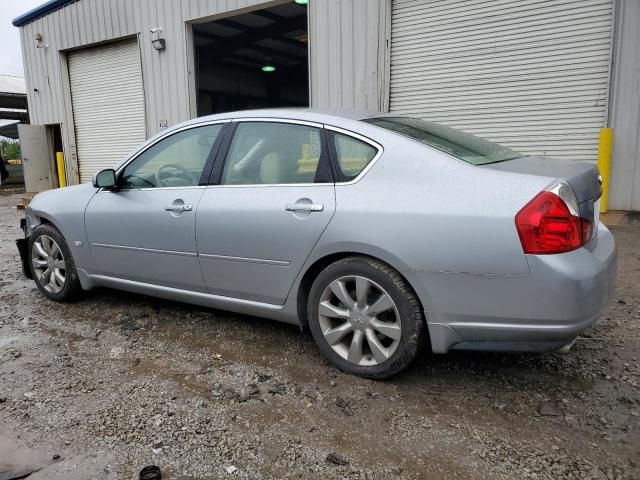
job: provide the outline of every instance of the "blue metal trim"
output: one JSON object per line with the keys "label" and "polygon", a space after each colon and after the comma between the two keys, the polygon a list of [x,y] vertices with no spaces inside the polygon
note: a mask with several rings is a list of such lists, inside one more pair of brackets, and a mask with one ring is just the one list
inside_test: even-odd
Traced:
{"label": "blue metal trim", "polygon": [[33,9],[18,17],[13,20],[12,24],[17,27],[21,27],[54,11],[78,0],[49,0],[49,1],[40,6]]}

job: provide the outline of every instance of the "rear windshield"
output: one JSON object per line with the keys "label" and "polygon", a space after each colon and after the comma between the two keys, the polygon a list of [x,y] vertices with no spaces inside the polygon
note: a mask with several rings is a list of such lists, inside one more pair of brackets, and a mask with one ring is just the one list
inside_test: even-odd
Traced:
{"label": "rear windshield", "polygon": [[511,149],[456,129],[450,128],[436,123],[408,117],[378,117],[364,120],[365,122],[402,134],[429,146],[442,151],[473,165],[481,165],[500,162],[522,157],[523,155]]}

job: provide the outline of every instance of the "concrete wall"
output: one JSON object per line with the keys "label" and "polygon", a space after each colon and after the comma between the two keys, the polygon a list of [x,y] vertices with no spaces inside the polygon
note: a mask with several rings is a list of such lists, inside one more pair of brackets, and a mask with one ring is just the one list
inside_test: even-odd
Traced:
{"label": "concrete wall", "polygon": [[[160,121],[166,120],[171,125],[195,116],[195,86],[193,66],[191,23],[207,21],[230,15],[284,3],[290,0],[79,0],[20,28],[31,123],[36,124],[62,124],[63,140],[70,180],[74,183],[78,182],[75,144],[66,59],[67,51],[129,37],[137,37],[139,42],[145,92],[147,135],[151,136],[160,130]],[[310,0],[309,5],[311,100],[313,106],[335,108],[378,110],[384,109],[385,99],[387,15],[389,0]],[[150,28],[162,27],[167,49],[159,52],[152,48]],[[36,48],[35,33],[41,33],[48,48]]]}

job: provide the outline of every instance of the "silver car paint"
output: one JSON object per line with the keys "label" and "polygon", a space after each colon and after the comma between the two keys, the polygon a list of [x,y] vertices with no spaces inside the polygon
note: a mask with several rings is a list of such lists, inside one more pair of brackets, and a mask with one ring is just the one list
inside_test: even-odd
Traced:
{"label": "silver car paint", "polygon": [[[168,188],[125,190],[114,192],[102,190],[91,199],[86,209],[85,220],[86,233],[93,256],[93,270],[105,275],[199,291],[206,291],[197,252],[195,232],[197,207],[206,188],[191,188]],[[192,206],[192,211],[168,212],[164,207],[178,203]]]}
{"label": "silver car paint", "polygon": [[[306,185],[212,186],[206,188],[198,213],[196,233],[198,241],[201,264],[206,286],[211,293],[280,305],[284,303],[295,279],[335,212],[335,190],[333,184],[312,184]],[[322,212],[293,212],[284,210],[287,204],[308,203],[322,206]]]}
{"label": "silver car paint", "polygon": [[[129,212],[103,206],[104,222],[90,220],[92,197],[105,198],[123,193],[99,192],[89,184],[36,195],[27,211],[31,229],[43,218],[55,224],[67,239],[85,288],[102,285],[299,324],[298,293],[305,271],[328,255],[354,253],[379,257],[402,273],[416,292],[424,307],[434,353],[456,348],[538,350],[561,348],[598,317],[611,297],[615,274],[615,247],[610,233],[601,225],[590,247],[559,255],[524,256],[514,224],[515,214],[534,196],[555,180],[555,176],[476,167],[381,128],[339,116],[296,110],[269,110],[234,113],[233,118],[272,118],[314,122],[372,139],[385,149],[379,159],[355,181],[335,186],[335,211],[314,212],[315,231],[304,241],[317,242],[295,256],[295,266],[287,242],[279,244],[284,223],[257,221],[258,230],[252,229],[250,212],[257,205],[249,200],[266,187],[228,188],[214,186],[193,189],[204,193],[195,216],[199,225],[198,246],[204,273],[201,287],[196,285],[200,268],[188,274],[189,282],[170,280],[154,272],[156,252],[121,249],[129,263],[127,272],[115,275],[102,257],[107,248],[91,246],[84,232],[85,206],[88,229],[109,241],[136,248],[194,253],[176,238],[175,223],[157,217],[157,224],[121,220]],[[285,223],[293,214],[284,210],[284,204],[315,195],[303,195],[303,185],[275,197],[269,214]],[[209,198],[224,201],[225,191],[235,197],[234,205],[223,206],[224,229],[222,239],[215,239],[215,206]],[[220,115],[186,122],[175,129],[232,118]],[[241,228],[248,238],[262,238],[252,253],[251,242],[238,242],[233,234]],[[140,231],[149,228],[158,235],[162,224],[169,225],[163,239],[151,239]],[[224,276],[233,276],[235,265],[242,277],[220,283],[215,277],[219,267]],[[273,284],[265,283],[278,269],[286,270]],[[141,147],[140,151],[171,132],[162,132]],[[198,257],[172,255],[195,263]],[[167,189],[156,189],[165,202]],[[205,220],[210,210],[213,223]],[[146,279],[147,271],[157,277]]]}
{"label": "silver car paint", "polygon": [[64,235],[70,249],[76,266],[80,268],[91,268],[94,264],[91,251],[87,246],[84,221],[85,210],[90,200],[95,194],[97,190],[90,184],[83,184],[63,188],[65,189],[50,190],[38,193],[30,203],[26,210],[27,225],[28,233],[44,220],[52,224]]}

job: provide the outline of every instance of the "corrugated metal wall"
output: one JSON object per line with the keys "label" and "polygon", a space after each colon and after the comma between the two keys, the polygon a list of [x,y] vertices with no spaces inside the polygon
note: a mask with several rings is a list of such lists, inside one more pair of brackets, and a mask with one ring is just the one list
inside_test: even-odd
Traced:
{"label": "corrugated metal wall", "polygon": [[[75,141],[72,129],[68,127],[72,120],[66,64],[66,51],[131,36],[139,39],[145,96],[147,131],[148,137],[159,131],[159,122],[165,120],[171,125],[190,118],[190,99],[187,51],[189,43],[186,22],[209,20],[232,12],[236,13],[283,3],[289,0],[79,0],[20,28],[31,122],[35,124],[61,123],[71,180],[78,181],[75,158]],[[312,104],[319,107],[377,109],[384,105],[384,83],[385,41],[378,38],[386,24],[388,0],[311,0],[310,5],[310,65]],[[152,48],[150,28],[161,27],[168,47],[160,53]],[[35,33],[41,33],[48,48],[36,48]]]}
{"label": "corrugated metal wall", "polygon": [[640,2],[636,0],[623,0],[617,2],[617,31],[615,49],[615,71],[613,75],[611,125],[614,130],[610,187],[610,195],[608,205],[610,209],[640,210]]}
{"label": "corrugated metal wall", "polygon": [[312,105],[349,109],[375,111],[382,111],[386,110],[385,64],[387,53],[389,2],[376,0],[312,0],[309,30],[312,82],[311,87]]}
{"label": "corrugated metal wall", "polygon": [[[148,121],[148,135],[158,131],[158,121],[166,119],[172,124],[189,118],[186,58],[186,30],[184,22],[196,18],[216,15],[226,11],[241,9],[267,2],[256,0],[233,0],[219,1],[197,0],[80,0],[22,27],[21,34],[31,118],[34,123],[59,123],[64,110],[62,76],[67,74],[63,70],[59,51],[72,49],[130,36],[139,36]],[[166,51],[158,52],[151,47],[152,35],[149,29],[162,26],[167,45]],[[42,34],[49,49],[36,49],[34,39],[37,32]]]}
{"label": "corrugated metal wall", "polygon": [[415,115],[465,130],[504,144],[526,154],[545,155],[573,160],[595,161],[597,157],[599,130],[606,125],[612,30],[612,0],[497,0],[481,3],[465,0],[393,0],[390,110]]}

